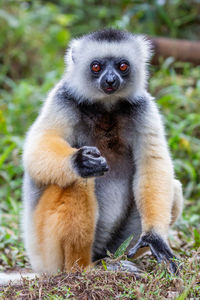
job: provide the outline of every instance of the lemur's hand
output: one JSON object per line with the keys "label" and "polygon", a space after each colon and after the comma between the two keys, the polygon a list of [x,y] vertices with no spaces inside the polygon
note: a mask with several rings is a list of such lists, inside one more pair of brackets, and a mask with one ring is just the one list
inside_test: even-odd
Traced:
{"label": "lemur's hand", "polygon": [[133,257],[136,253],[139,248],[148,247],[150,247],[152,254],[160,264],[163,261],[168,262],[170,265],[170,271],[173,273],[178,273],[177,263],[173,260],[177,258],[175,256],[172,252],[170,248],[167,244],[158,234],[150,232],[143,234],[142,235],[139,240],[134,247],[129,250],[128,257],[129,258]]}
{"label": "lemur's hand", "polygon": [[101,154],[97,148],[95,147],[94,147],[85,146],[81,148],[74,154],[73,159],[74,165],[76,170],[80,176],[84,178],[102,176],[109,169],[105,158],[101,156]]}

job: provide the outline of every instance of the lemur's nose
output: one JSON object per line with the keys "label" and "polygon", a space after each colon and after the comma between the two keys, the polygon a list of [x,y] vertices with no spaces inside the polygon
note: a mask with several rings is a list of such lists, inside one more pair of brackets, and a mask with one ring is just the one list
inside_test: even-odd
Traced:
{"label": "lemur's nose", "polygon": [[111,86],[115,83],[116,79],[116,75],[114,74],[109,74],[108,76],[107,74],[106,83]]}

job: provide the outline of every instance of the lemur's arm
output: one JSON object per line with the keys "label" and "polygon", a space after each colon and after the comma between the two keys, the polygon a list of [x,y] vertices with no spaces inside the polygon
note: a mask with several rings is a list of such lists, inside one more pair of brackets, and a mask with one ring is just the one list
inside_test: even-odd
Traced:
{"label": "lemur's arm", "polygon": [[72,148],[66,140],[72,132],[73,125],[69,121],[71,117],[70,112],[65,108],[59,107],[58,104],[59,98],[63,94],[56,92],[61,90],[59,84],[50,94],[48,97],[41,113],[36,121],[29,131],[25,144],[23,158],[24,167],[35,182],[46,185],[51,184],[56,184],[62,187],[66,187],[78,179],[88,177],[101,176],[108,169],[106,161],[101,155],[96,147],[83,147],[79,149]]}
{"label": "lemur's arm", "polygon": [[[167,239],[168,231],[171,219],[171,213],[173,201],[173,195],[174,191],[173,184],[174,175],[172,162],[170,156],[164,134],[163,126],[161,118],[155,103],[151,99],[147,99],[147,104],[148,108],[138,122],[136,126],[137,130],[137,134],[135,139],[134,156],[135,154],[136,171],[134,183],[134,189],[135,199],[141,216],[142,228],[142,235],[135,247],[130,250],[129,257],[133,256],[140,247],[150,246],[152,253],[157,259],[159,262],[164,259],[170,261],[174,257],[167,243]],[[171,268],[174,272],[176,269],[175,264],[171,262]]]}
{"label": "lemur's arm", "polygon": [[77,150],[70,147],[68,143],[63,139],[59,131],[51,130],[51,129],[43,131],[39,129],[38,133],[31,130],[25,145],[24,156],[24,168],[37,183],[44,184],[57,184],[62,187],[66,186],[74,181],[78,178],[78,174],[73,170],[72,163],[72,158]]}

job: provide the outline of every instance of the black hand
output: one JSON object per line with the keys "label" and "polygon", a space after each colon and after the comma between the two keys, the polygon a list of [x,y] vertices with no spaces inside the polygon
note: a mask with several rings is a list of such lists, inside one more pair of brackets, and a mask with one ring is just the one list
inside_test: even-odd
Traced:
{"label": "black hand", "polygon": [[108,166],[105,158],[101,156],[100,152],[99,151],[96,147],[91,147],[85,146],[81,148],[74,154],[73,159],[74,166],[79,175],[84,178],[91,177],[102,176],[107,170],[108,172]]}
{"label": "black hand", "polygon": [[170,248],[164,240],[158,235],[155,233],[149,232],[141,236],[139,240],[134,247],[129,250],[128,257],[129,258],[133,257],[136,253],[139,248],[148,247],[150,247],[152,254],[156,259],[159,264],[162,260],[163,261],[169,262],[170,266],[170,271],[173,273],[177,273],[177,264],[172,260],[176,259],[175,255],[172,252]]}

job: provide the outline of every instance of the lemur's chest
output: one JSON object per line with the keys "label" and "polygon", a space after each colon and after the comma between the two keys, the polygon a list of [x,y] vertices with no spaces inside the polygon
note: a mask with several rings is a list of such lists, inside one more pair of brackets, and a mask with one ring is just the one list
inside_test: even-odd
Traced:
{"label": "lemur's chest", "polygon": [[108,154],[113,152],[118,155],[123,154],[127,147],[126,143],[126,139],[123,128],[122,129],[122,124],[120,124],[120,118],[118,117],[113,116],[113,114],[105,113],[102,114],[93,116],[89,116],[85,117],[85,120],[88,126],[90,136],[95,145],[96,145],[102,153],[106,152]]}
{"label": "lemur's chest", "polygon": [[[106,158],[110,170],[102,176],[95,178],[95,191],[99,206],[99,222],[97,226],[98,229],[96,235],[98,242],[99,240],[102,248],[110,238],[110,233],[121,224],[122,219],[125,218],[127,212],[126,208],[131,206],[133,200],[132,183],[135,170],[132,150],[134,126],[134,107],[126,101],[118,103],[112,110],[108,111],[101,105],[78,105],[76,112],[76,116],[77,120],[70,143],[74,147],[79,148],[83,146],[96,146],[100,151],[102,156]],[[115,212],[113,215],[113,208]]]}
{"label": "lemur's chest", "polygon": [[110,111],[105,110],[101,105],[92,105],[82,106],[79,108],[81,113],[81,122],[83,130],[83,135],[90,145],[97,146],[101,153],[109,160],[113,160],[120,159],[120,156],[124,158],[128,155],[130,155],[131,149],[130,151],[129,139],[131,132],[130,128],[131,126],[131,111],[129,103],[120,103]]}

